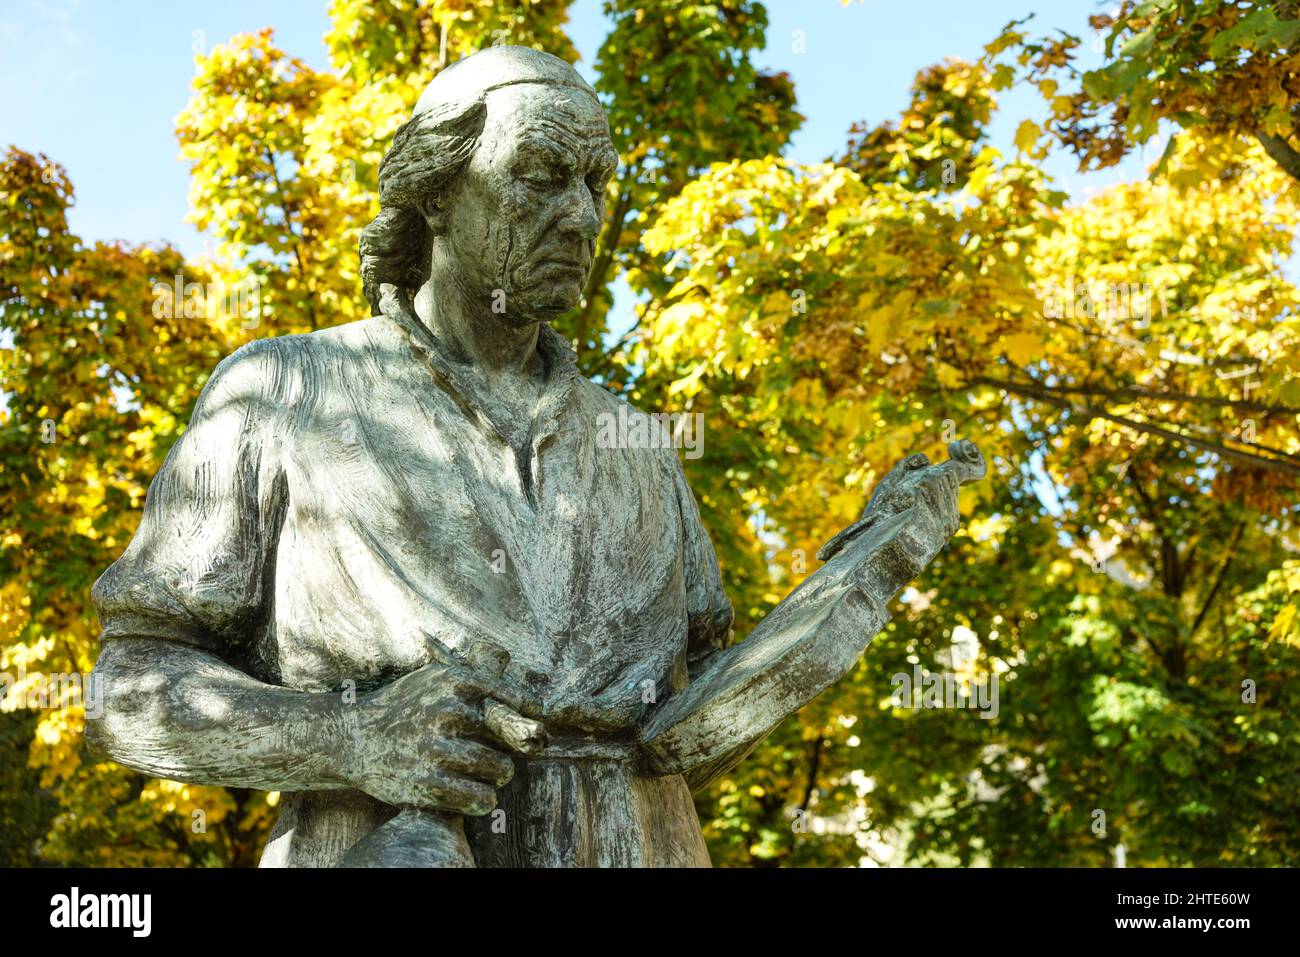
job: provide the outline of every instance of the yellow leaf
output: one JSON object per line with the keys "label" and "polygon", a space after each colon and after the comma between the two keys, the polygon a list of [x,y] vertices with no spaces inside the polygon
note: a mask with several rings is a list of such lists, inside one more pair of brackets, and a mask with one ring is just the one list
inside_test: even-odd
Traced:
{"label": "yellow leaf", "polygon": [[1278,613],[1268,632],[1269,641],[1278,641],[1288,644],[1300,645],[1300,628],[1297,628],[1297,606],[1293,603],[1287,603]]}
{"label": "yellow leaf", "polygon": [[1017,149],[1023,152],[1031,152],[1042,134],[1042,129],[1034,121],[1026,119],[1019,124],[1014,141]]}
{"label": "yellow leaf", "polygon": [[954,389],[962,386],[963,378],[961,371],[955,367],[947,363],[941,361],[936,364],[937,376],[941,385],[946,388]]}
{"label": "yellow leaf", "polygon": [[1042,342],[1039,337],[1031,333],[1023,332],[1005,337],[1002,344],[1002,351],[1012,362],[1018,365],[1023,365],[1037,357],[1042,349]]}

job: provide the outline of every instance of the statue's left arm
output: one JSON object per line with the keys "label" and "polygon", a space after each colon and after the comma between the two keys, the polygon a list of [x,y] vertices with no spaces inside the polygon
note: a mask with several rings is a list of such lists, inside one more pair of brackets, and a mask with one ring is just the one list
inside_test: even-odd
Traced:
{"label": "statue's left arm", "polygon": [[641,734],[644,760],[654,774],[684,774],[692,788],[700,788],[736,765],[781,722],[849,671],[889,618],[888,603],[899,590],[920,573],[958,529],[957,486],[986,474],[982,458],[972,442],[959,441],[950,446],[951,460],[932,467],[923,455],[910,456],[881,482],[860,520],[835,537],[818,555],[827,561],[767,616],[744,642],[720,649],[716,630],[712,649],[696,643],[690,683],[667,698],[651,712]]}

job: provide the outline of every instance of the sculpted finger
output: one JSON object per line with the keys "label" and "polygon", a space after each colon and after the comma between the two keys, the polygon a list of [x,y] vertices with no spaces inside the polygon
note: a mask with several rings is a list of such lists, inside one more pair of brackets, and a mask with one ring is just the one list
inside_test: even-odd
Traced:
{"label": "sculpted finger", "polygon": [[954,533],[960,528],[961,520],[959,505],[959,494],[961,478],[958,474],[951,472],[945,472],[945,478],[948,489],[945,501],[948,505],[951,531]]}
{"label": "sculpted finger", "polygon": [[917,492],[926,513],[940,532],[946,532],[947,518],[944,500],[945,496],[940,478],[936,476],[930,476],[918,486]]}
{"label": "sculpted finger", "polygon": [[493,693],[493,683],[484,677],[466,661],[463,655],[426,631],[423,634],[433,662],[439,666],[440,674],[454,691],[474,700],[480,699]]}
{"label": "sculpted finger", "polygon": [[921,497],[921,493],[916,486],[900,488],[891,494],[882,504],[882,509],[889,514],[897,514],[916,507]]}
{"label": "sculpted finger", "polygon": [[454,698],[439,705],[433,722],[437,729],[451,736],[469,738],[489,742],[494,739],[484,721],[483,709],[460,698]]}
{"label": "sculpted finger", "polygon": [[491,698],[504,703],[516,711],[528,713],[540,711],[540,703],[530,699],[504,682],[468,672],[464,670],[458,670],[451,674],[451,689],[459,698],[474,704],[486,704]]}
{"label": "sculpted finger", "polygon": [[954,534],[958,525],[958,517],[956,505],[956,479],[950,472],[944,471],[935,474],[926,484],[927,495],[935,516],[946,535]]}
{"label": "sculpted finger", "polygon": [[[894,466],[878,483],[864,511],[864,515],[892,504],[889,500],[893,498],[896,492],[905,480],[918,469],[926,467],[929,463],[928,457],[923,453],[916,453],[908,456]],[[894,508],[895,512],[902,509]]]}
{"label": "sculpted finger", "polygon": [[486,745],[466,739],[445,742],[436,749],[439,765],[456,774],[499,787],[509,782],[515,774],[514,763],[508,756]]}
{"label": "sculpted finger", "polygon": [[[426,631],[421,632],[433,659],[440,667],[454,693],[473,704],[488,698],[495,698],[524,713],[537,713],[541,711],[540,701],[523,693],[504,681],[488,676],[482,667],[474,667],[459,653],[435,636]],[[509,657],[503,657],[494,664],[498,674],[505,668]]]}
{"label": "sculpted finger", "polygon": [[534,755],[543,751],[549,742],[549,736],[543,723],[525,717],[506,705],[494,699],[484,701],[483,709],[486,728],[494,735],[496,739],[514,751],[526,755]]}
{"label": "sculpted finger", "polygon": [[443,773],[436,773],[427,776],[416,784],[417,803],[421,806],[445,810],[470,816],[479,816],[490,813],[496,805],[496,794],[492,788],[478,781]]}
{"label": "sculpted finger", "polygon": [[881,483],[881,487],[888,490],[897,487],[911,475],[921,469],[928,467],[930,463],[928,456],[924,453],[914,453],[901,460],[885,477]]}

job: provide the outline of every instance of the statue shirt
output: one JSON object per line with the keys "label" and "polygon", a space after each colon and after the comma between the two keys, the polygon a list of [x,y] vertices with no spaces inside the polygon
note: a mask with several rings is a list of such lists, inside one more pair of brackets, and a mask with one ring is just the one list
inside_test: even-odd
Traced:
{"label": "statue shirt", "polygon": [[547,324],[538,331],[546,377],[527,451],[518,456],[455,384],[468,372],[445,359],[427,328],[403,315],[383,315],[322,331],[255,341],[221,362],[203,391],[191,421],[151,485],[138,531],[126,551],[94,586],[105,641],[124,636],[177,640],[213,652],[265,682],[310,692],[377,686],[430,661],[433,641],[495,671],[539,703],[537,717],[552,725],[602,732],[635,728],[653,699],[684,683],[688,663],[725,643],[732,619],[715,558],[674,448],[604,448],[597,441],[601,414],[617,415],[623,401],[579,375],[567,345]]}

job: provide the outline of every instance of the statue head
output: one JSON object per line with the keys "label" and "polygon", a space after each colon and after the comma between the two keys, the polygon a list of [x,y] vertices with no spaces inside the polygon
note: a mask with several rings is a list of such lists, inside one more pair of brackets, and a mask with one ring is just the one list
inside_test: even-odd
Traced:
{"label": "statue head", "polygon": [[492,47],[443,69],[422,93],[410,120],[399,129],[379,171],[380,214],[363,232],[360,244],[364,293],[377,314],[381,284],[389,283],[415,293],[437,268],[453,277],[463,293],[487,303],[503,302],[512,321],[537,321],[554,317],[577,304],[591,270],[595,241],[604,219],[604,190],[618,163],[603,112],[592,88],[565,62],[546,53],[522,47]]}

